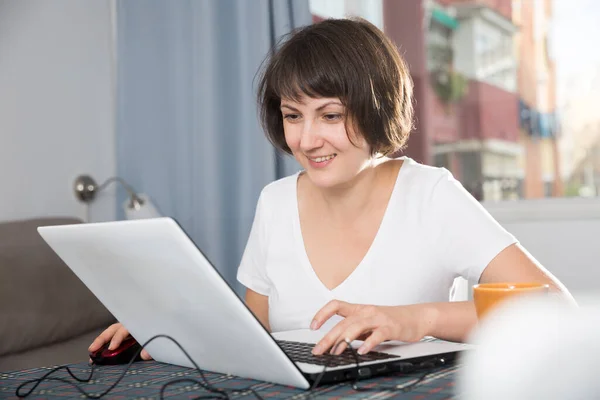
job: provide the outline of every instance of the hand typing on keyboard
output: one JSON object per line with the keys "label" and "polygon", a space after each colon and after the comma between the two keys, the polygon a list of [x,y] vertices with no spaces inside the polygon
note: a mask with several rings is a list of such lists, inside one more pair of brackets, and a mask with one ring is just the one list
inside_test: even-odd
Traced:
{"label": "hand typing on keyboard", "polygon": [[317,343],[312,351],[313,355],[322,355],[329,350],[335,350],[335,354],[342,354],[347,348],[345,340],[353,341],[359,339],[364,341],[357,353],[363,355],[370,351],[376,346],[386,340],[397,340],[405,342],[417,342],[429,334],[429,319],[427,314],[420,304],[391,307],[353,304],[337,300],[333,300],[326,305],[316,314],[311,326],[313,330],[321,328],[324,322],[336,314],[346,318],[338,323]]}
{"label": "hand typing on keyboard", "polygon": [[[356,363],[355,357],[349,349],[346,349],[338,355],[325,354],[321,355],[316,355],[312,354],[313,344],[291,341],[278,340],[278,343],[290,358],[294,361],[330,367],[334,367],[346,365],[351,365]],[[360,363],[392,358],[396,358],[396,356],[390,354],[375,352],[374,351],[364,355],[358,356]]]}

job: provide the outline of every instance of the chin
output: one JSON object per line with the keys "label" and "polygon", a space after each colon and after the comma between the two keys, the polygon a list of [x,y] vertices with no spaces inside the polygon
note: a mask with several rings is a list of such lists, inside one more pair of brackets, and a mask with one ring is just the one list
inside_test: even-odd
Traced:
{"label": "chin", "polygon": [[344,183],[343,179],[333,171],[323,171],[307,170],[307,176],[311,183],[320,188],[326,189],[329,188],[333,188],[340,185]]}

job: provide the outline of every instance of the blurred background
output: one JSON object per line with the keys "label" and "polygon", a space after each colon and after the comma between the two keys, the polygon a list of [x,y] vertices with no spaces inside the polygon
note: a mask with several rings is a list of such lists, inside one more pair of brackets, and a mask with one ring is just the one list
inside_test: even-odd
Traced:
{"label": "blurred background", "polygon": [[448,168],[477,199],[488,204],[547,198],[587,198],[597,196],[600,179],[600,118],[596,105],[600,90],[600,51],[594,50],[593,40],[599,33],[600,4],[592,0],[184,0],[175,1],[105,0],[0,0],[0,181],[2,185],[0,221],[53,216],[74,217],[89,222],[128,218],[122,206],[129,194],[119,182],[103,185],[92,201],[83,202],[72,193],[77,177],[88,174],[98,184],[115,178],[129,184],[134,192],[146,194],[157,214],[174,217],[223,270],[227,279],[235,285],[234,273],[249,230],[259,192],[266,183],[298,170],[295,160],[272,151],[257,122],[255,102],[256,72],[274,44],[292,29],[331,17],[362,16],[378,26],[396,43],[409,64],[415,84],[416,126],[404,154],[424,163]]}
{"label": "blurred background", "polygon": [[[600,235],[600,112],[600,52],[595,42],[600,35],[600,2],[591,0],[61,0],[0,0],[0,339],[0,371],[87,359],[86,348],[94,337],[115,319],[40,239],[35,228],[41,225],[96,222],[163,216],[174,217],[238,293],[244,294],[235,277],[261,189],[270,182],[299,170],[296,161],[273,150],[259,126],[255,101],[256,73],[275,44],[290,30],[331,17],[359,16],[371,21],[395,42],[408,63],[415,85],[416,125],[404,154],[422,163],[445,167],[537,258],[577,295],[600,290],[600,249],[593,240]],[[453,299],[469,297],[468,283],[457,281]],[[401,244],[391,256],[402,259]]]}
{"label": "blurred background", "polygon": [[[393,38],[404,52],[417,78],[417,111],[419,127],[407,152],[423,161],[448,168],[479,200],[494,201],[571,196],[596,196],[598,192],[598,151],[599,115],[595,106],[600,80],[600,53],[589,46],[590,40],[598,35],[598,24],[594,23],[600,14],[598,2],[582,0],[426,0],[421,2],[423,22],[416,18],[410,2],[310,0],[315,21],[329,16],[360,15],[375,23]],[[425,65],[420,65],[421,51],[426,52]]]}

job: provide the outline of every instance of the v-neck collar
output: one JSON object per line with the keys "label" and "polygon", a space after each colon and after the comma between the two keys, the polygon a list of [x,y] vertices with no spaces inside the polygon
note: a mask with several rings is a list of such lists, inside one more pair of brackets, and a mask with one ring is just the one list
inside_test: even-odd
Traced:
{"label": "v-neck collar", "polygon": [[309,259],[306,249],[301,227],[299,211],[298,194],[298,183],[299,177],[303,170],[296,173],[295,179],[292,180],[294,187],[293,192],[294,215],[293,228],[294,234],[298,239],[294,241],[297,247],[297,252],[300,258],[300,262],[304,270],[320,289],[325,292],[328,296],[333,296],[340,291],[369,265],[369,260],[374,252],[380,237],[386,229],[394,209],[391,205],[395,203],[396,194],[403,171],[408,161],[407,157],[399,157],[403,162],[398,171],[392,192],[385,210],[382,220],[374,238],[370,246],[360,262],[355,268],[342,282],[332,289],[327,288],[316,273]]}

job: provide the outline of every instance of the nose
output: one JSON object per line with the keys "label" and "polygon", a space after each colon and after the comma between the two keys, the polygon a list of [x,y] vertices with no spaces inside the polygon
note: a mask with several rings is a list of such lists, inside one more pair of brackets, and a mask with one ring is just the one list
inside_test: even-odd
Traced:
{"label": "nose", "polygon": [[302,134],[300,142],[300,147],[303,152],[308,152],[314,149],[321,147],[323,144],[323,140],[318,129],[318,125],[311,122],[307,120],[302,129]]}

